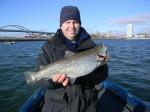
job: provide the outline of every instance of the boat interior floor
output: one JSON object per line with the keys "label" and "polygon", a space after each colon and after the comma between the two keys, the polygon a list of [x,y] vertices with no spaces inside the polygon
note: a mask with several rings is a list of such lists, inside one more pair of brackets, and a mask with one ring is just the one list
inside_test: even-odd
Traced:
{"label": "boat interior floor", "polygon": [[139,104],[140,105],[138,105],[134,108],[129,107],[129,106],[126,101],[125,101],[118,96],[112,93],[113,92],[106,89],[101,89],[101,91],[99,93],[99,105],[98,103],[99,107],[98,105],[99,109],[99,112],[146,112],[145,109],[145,107]]}

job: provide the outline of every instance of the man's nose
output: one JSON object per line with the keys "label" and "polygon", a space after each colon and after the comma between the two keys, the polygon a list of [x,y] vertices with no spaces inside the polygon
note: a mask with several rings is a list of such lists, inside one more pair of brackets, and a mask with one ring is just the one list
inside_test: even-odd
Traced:
{"label": "man's nose", "polygon": [[73,28],[75,28],[75,23],[71,22],[73,23],[70,23],[70,27]]}

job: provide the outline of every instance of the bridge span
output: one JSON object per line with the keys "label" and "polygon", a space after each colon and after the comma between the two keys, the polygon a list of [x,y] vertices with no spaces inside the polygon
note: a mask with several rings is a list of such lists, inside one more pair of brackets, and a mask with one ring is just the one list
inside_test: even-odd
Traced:
{"label": "bridge span", "polygon": [[48,40],[56,34],[52,32],[37,31],[31,30],[28,29],[28,28],[18,25],[5,25],[7,26],[0,27],[0,32],[2,32],[6,34],[8,33],[6,32],[19,32],[26,33],[26,35],[22,36],[3,36],[5,35],[1,36],[0,34],[0,42],[15,41],[43,41]]}

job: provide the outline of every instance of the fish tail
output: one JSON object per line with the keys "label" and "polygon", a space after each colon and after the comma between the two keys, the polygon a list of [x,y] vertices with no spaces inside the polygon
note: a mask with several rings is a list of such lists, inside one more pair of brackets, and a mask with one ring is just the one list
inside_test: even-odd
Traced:
{"label": "fish tail", "polygon": [[35,76],[35,72],[25,72],[24,75],[25,79],[28,85],[29,84],[33,84],[36,80],[34,76]]}

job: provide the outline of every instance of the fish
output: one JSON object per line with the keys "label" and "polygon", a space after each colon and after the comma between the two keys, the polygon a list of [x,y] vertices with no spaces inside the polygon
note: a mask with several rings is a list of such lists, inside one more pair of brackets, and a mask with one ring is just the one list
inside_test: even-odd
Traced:
{"label": "fish", "polygon": [[[45,79],[49,79],[52,78],[53,75],[60,74],[67,74],[67,78],[68,76],[71,80],[75,80],[78,77],[80,77],[88,74],[95,70],[98,67],[104,64],[105,63],[103,63],[108,51],[107,52],[107,48],[104,44],[100,44],[90,49],[83,51],[75,53],[72,55],[68,57],[65,57],[62,59],[47,65],[39,70],[40,71],[34,72],[26,72],[25,75],[25,79],[28,84],[32,84],[37,82],[43,78]],[[98,56],[102,59],[98,59],[97,57]]]}

